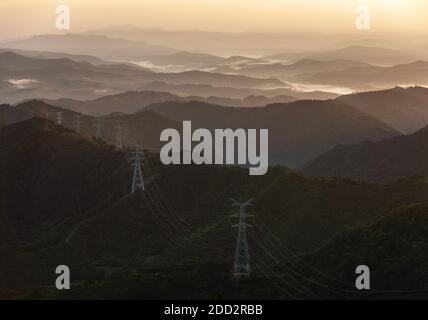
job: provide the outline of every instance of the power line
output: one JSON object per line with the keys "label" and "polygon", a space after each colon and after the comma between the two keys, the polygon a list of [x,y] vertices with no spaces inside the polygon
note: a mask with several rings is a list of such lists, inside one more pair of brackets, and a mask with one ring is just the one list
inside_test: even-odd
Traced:
{"label": "power line", "polygon": [[[150,188],[150,192],[154,192],[153,193],[154,198],[156,198],[160,208],[164,211],[166,215],[171,217],[168,220],[172,222],[180,229],[184,232],[189,233],[189,237],[198,239],[198,241],[203,242],[216,242],[224,240],[229,237],[215,237],[217,238],[207,237],[202,235],[198,235],[196,230],[194,230],[194,226],[178,213],[176,211],[171,205],[161,190],[161,188],[157,182],[155,178],[152,179],[153,183],[153,188]],[[148,174],[152,177],[156,176],[150,165],[150,156],[145,159],[145,166],[148,170]],[[211,226],[214,227],[222,223],[225,218],[225,216]],[[225,226],[222,228],[226,228],[226,224]]]}

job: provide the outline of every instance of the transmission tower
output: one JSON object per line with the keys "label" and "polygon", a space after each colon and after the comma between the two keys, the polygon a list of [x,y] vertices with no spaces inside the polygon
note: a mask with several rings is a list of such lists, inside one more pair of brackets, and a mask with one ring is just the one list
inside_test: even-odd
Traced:
{"label": "transmission tower", "polygon": [[252,226],[246,223],[246,219],[253,216],[245,212],[245,208],[251,205],[253,198],[252,198],[244,202],[240,203],[233,199],[231,199],[232,203],[232,206],[235,206],[239,208],[239,213],[231,215],[231,218],[238,218],[238,223],[231,226],[237,229],[237,238],[234,261],[233,266],[233,275],[236,277],[249,276],[251,272],[250,256],[249,251],[247,239],[247,228]]}
{"label": "transmission tower", "polygon": [[136,147],[135,151],[132,153],[131,162],[133,169],[133,177],[131,189],[131,194],[133,194],[139,189],[141,189],[141,192],[145,190],[143,177],[141,167],[142,163],[142,154],[140,150]]}
{"label": "transmission tower", "polygon": [[81,118],[82,116],[78,114],[76,115],[74,115],[73,123],[73,127],[76,132],[79,133],[81,132]]}
{"label": "transmission tower", "polygon": [[100,139],[101,137],[102,118],[100,117],[96,117],[94,120],[94,126],[96,129],[95,137],[96,139]]}
{"label": "transmission tower", "polygon": [[62,125],[63,123],[63,113],[65,112],[56,112],[57,117],[56,120],[56,124],[58,125]]}
{"label": "transmission tower", "polygon": [[120,121],[115,128],[116,132],[116,142],[115,147],[116,145],[116,151],[122,150],[123,148],[123,142],[122,129]]}

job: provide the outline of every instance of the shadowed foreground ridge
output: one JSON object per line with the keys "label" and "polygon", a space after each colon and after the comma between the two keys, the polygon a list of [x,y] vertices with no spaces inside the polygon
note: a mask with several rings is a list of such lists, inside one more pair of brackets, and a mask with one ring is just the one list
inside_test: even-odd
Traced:
{"label": "shadowed foreground ridge", "polygon": [[[0,129],[0,173],[4,178],[0,183],[1,254],[0,279],[1,297],[62,298],[229,298],[313,298],[328,293],[315,281],[341,290],[329,290],[328,297],[340,299],[344,297],[339,293],[353,286],[351,271],[333,268],[328,277],[313,270],[320,270],[339,259],[344,266],[353,263],[352,251],[340,250],[335,254],[330,254],[338,244],[335,235],[356,224],[371,225],[371,220],[389,216],[389,212],[398,205],[406,205],[425,200],[428,195],[428,184],[417,178],[382,186],[337,178],[325,179],[306,178],[286,168],[271,167],[267,175],[250,179],[246,170],[232,167],[212,166],[159,166],[156,154],[146,153],[143,171],[147,183],[145,192],[131,197],[129,191],[132,172],[128,162],[129,152],[115,152],[114,147],[88,136],[83,136],[39,117]],[[229,198],[245,198],[256,196],[252,212],[255,216],[249,238],[254,271],[250,279],[239,282],[232,281],[230,275],[235,242],[228,217],[231,212]],[[54,289],[54,268],[65,263],[73,269],[74,290],[63,294]],[[409,246],[415,245],[424,239],[422,231],[407,240]],[[399,275],[402,266],[396,264],[388,274],[391,278]],[[413,216],[402,215],[403,221],[413,228]],[[401,283],[410,289],[414,279],[404,277]],[[399,237],[402,229],[391,229],[389,237]],[[370,261],[379,263],[388,256],[376,255]],[[373,246],[382,247],[383,239],[373,238]],[[388,289],[389,277],[377,289]],[[425,272],[418,272],[422,280],[426,276]],[[272,262],[272,252],[279,259]],[[408,268],[419,268],[417,263]],[[426,258],[420,250],[420,259]]]}

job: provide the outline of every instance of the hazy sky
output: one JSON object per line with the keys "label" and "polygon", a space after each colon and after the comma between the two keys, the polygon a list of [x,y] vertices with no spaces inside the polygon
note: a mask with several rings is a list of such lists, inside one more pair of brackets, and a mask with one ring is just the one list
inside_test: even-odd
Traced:
{"label": "hazy sky", "polygon": [[71,10],[71,32],[75,32],[114,25],[132,24],[143,27],[159,27],[169,29],[189,29],[231,31],[263,31],[286,32],[293,31],[316,32],[355,32],[356,8],[363,3],[371,9],[371,31],[376,32],[428,32],[428,0],[233,0],[72,0],[0,0],[0,38],[7,38],[38,33],[55,32],[55,7],[60,4],[67,4]]}

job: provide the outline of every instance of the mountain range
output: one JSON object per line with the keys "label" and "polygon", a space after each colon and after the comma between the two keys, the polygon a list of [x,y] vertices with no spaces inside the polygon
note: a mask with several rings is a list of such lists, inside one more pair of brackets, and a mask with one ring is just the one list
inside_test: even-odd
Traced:
{"label": "mountain range", "polygon": [[108,60],[103,60],[94,56],[87,55],[71,54],[60,52],[39,51],[33,50],[23,50],[7,48],[0,49],[0,54],[6,53],[10,52],[19,55],[37,59],[67,59],[72,60],[78,62],[87,62],[95,65],[112,64],[118,64],[117,62],[107,61]]}
{"label": "mountain range", "polygon": [[295,98],[287,95],[282,95],[269,98],[264,96],[249,96],[242,99],[235,99],[211,96],[206,98],[195,96],[178,96],[167,92],[155,91],[134,91],[113,95],[105,96],[97,99],[84,101],[71,99],[44,100],[50,104],[58,106],[82,113],[92,115],[106,115],[117,112],[126,113],[133,113],[153,103],[160,103],[170,101],[197,101],[233,107],[263,107],[268,104],[275,103],[285,103],[299,100]]}
{"label": "mountain range", "polygon": [[396,130],[374,118],[340,101],[331,100],[327,101],[316,101],[304,100],[285,104],[274,104],[261,108],[231,108],[212,105],[200,102],[169,102],[150,105],[142,110],[152,110],[163,116],[178,122],[185,120],[192,120],[192,126],[210,129],[221,128],[237,128],[252,129],[265,128],[269,129],[269,144],[270,164],[281,164],[293,167],[299,165],[339,144],[357,142],[366,140],[377,141],[400,134]]}
{"label": "mountain range", "polygon": [[[311,57],[319,53],[338,50],[347,47],[377,47],[381,46],[388,50],[397,51],[403,50],[410,51],[409,56],[415,56],[419,59],[428,54],[425,35],[413,35],[412,41],[406,37],[397,34],[359,33],[333,34],[280,32],[282,33],[254,32],[222,32],[198,30],[168,30],[157,28],[143,28],[132,25],[119,25],[88,31],[84,34],[95,35],[100,35],[125,39],[135,41],[146,41],[157,45],[170,46],[183,50],[197,52],[208,52],[219,56],[242,55],[270,58],[282,53],[288,53],[285,58],[276,59],[274,60],[288,61]],[[378,57],[377,61],[382,65],[385,61]],[[392,57],[396,59],[396,54],[392,53]],[[410,62],[401,60],[397,63]]]}
{"label": "mountain range", "polygon": [[[325,284],[332,288],[336,285],[334,279],[343,276],[324,269],[339,259],[342,263],[334,266],[340,270],[353,262],[355,243],[360,248],[364,233],[357,230],[352,238],[345,233],[352,226],[370,225],[383,216],[389,217],[390,211],[399,206],[409,206],[428,197],[428,183],[413,179],[383,186],[337,178],[329,179],[309,179],[283,167],[272,167],[266,176],[249,177],[246,170],[216,166],[161,166],[157,156],[146,151],[143,170],[146,181],[146,192],[130,196],[129,189],[132,172],[128,160],[129,152],[116,152],[113,147],[39,118],[0,128],[0,192],[0,233],[2,260],[0,267],[0,297],[61,298],[195,298],[200,297],[312,299],[314,293],[339,299],[341,295],[336,292],[325,293]],[[230,198],[256,197],[251,212],[255,214],[249,241],[252,250],[254,271],[251,281],[238,284],[229,278],[235,240],[230,231],[229,214]],[[60,292],[53,287],[51,272],[60,263],[68,265],[73,271],[74,290]],[[389,238],[398,237],[403,227],[411,229],[413,218],[403,213],[399,229],[390,229]],[[420,243],[422,232],[406,238],[406,245],[410,247]],[[374,237],[368,244],[380,251],[381,243]],[[372,256],[371,263],[380,262],[380,256]],[[385,280],[393,281],[395,268]],[[386,286],[374,284],[375,288],[389,290]],[[417,278],[425,278],[425,273],[416,273]],[[343,231],[342,242],[335,237]],[[413,283],[402,280],[410,288]],[[358,292],[353,291],[354,297],[361,297]],[[271,280],[272,271],[277,275]],[[272,260],[277,255],[280,260]]]}
{"label": "mountain range", "polygon": [[363,62],[364,63],[382,66],[391,66],[393,65],[410,63],[420,58],[412,54],[407,53],[403,51],[380,47],[366,46],[353,45],[341,48],[318,53],[311,56],[312,59],[325,60],[343,59]]}
{"label": "mountain range", "polygon": [[[0,299],[293,299],[426,299],[428,295],[428,201],[428,49],[424,36],[407,37],[365,32],[351,34],[242,33],[148,29],[131,26],[114,26],[78,34],[47,34],[0,42]],[[264,176],[249,176],[248,168],[232,165],[164,165],[159,160],[160,134],[165,128],[180,131],[184,120],[192,120],[192,129],[269,129],[269,168]],[[236,245],[237,208],[233,202],[253,198],[245,219],[251,266],[251,277],[231,277]],[[55,267],[64,264],[72,269],[72,290],[55,289]],[[369,265],[372,279],[371,290],[355,290],[356,265]],[[134,190],[140,168],[144,188]]]}
{"label": "mountain range", "polygon": [[[304,59],[314,60],[329,61],[335,60],[356,61],[363,63],[384,66],[389,66],[406,63],[409,63],[422,57],[424,57],[424,55],[409,53],[401,50],[393,49],[386,47],[382,47],[367,45],[367,43],[373,43],[366,40],[364,45],[357,45],[353,44],[331,49],[318,50],[317,52],[287,52],[263,57],[264,59],[276,61],[296,61]],[[382,42],[378,38],[375,42],[376,43]]]}
{"label": "mountain range", "polygon": [[137,61],[149,56],[161,54],[170,54],[177,50],[168,47],[149,44],[141,41],[132,41],[121,39],[102,36],[75,34],[67,34],[63,35],[57,34],[47,34],[34,36],[24,39],[0,42],[0,46],[4,48],[8,48],[26,50],[47,51],[56,52],[64,52],[69,54],[86,55],[92,55],[106,60],[125,61]]}
{"label": "mountain range", "polygon": [[428,124],[428,88],[418,86],[406,87],[408,88],[396,87],[392,89],[378,91],[364,92],[341,96],[338,99],[384,122],[404,133],[412,133],[422,128]]}
{"label": "mountain range", "polygon": [[301,91],[295,90],[286,84],[280,88],[267,88],[263,89],[249,88],[235,88],[223,86],[216,86],[201,84],[190,84],[174,85],[163,82],[155,81],[157,82],[151,82],[141,86],[138,90],[149,90],[170,92],[182,96],[198,96],[207,98],[213,96],[234,99],[243,99],[251,95],[262,96],[269,98],[282,95],[291,96],[300,99],[307,99],[322,100],[337,98],[339,95],[335,93],[316,90],[306,91]]}
{"label": "mountain range", "polygon": [[[402,133],[412,133],[428,125],[428,88],[415,86],[406,88],[398,87],[386,90],[358,93],[340,96],[337,99],[377,119]],[[179,96],[159,91],[140,91],[138,92],[128,92],[85,101],[69,99],[46,100],[48,103],[78,112],[91,115],[105,115],[116,112],[127,113],[133,113],[151,104],[171,101],[184,102],[197,101],[210,104],[234,107],[263,107],[269,104],[294,102],[299,99],[286,95],[272,97],[258,96],[249,96],[243,99],[237,99],[217,97]]]}
{"label": "mountain range", "polygon": [[0,127],[34,118],[42,118],[50,120],[54,122],[58,122],[58,113],[61,113],[61,123],[64,127],[72,130],[76,130],[78,121],[79,131],[88,138],[97,136],[97,123],[100,122],[99,138],[108,143],[112,144],[116,144],[118,126],[121,126],[121,135],[124,145],[131,148],[138,146],[143,147],[148,150],[159,151],[162,145],[159,139],[161,131],[167,128],[174,128],[179,129],[179,125],[177,122],[167,119],[152,111],[147,111],[132,115],[128,115],[120,113],[115,113],[101,118],[82,114],[66,109],[48,104],[41,101],[32,100],[14,106],[6,105],[0,105]]}
{"label": "mountain range", "polygon": [[410,176],[419,175],[428,176],[428,130],[424,128],[413,134],[397,136],[397,137],[376,142],[363,142],[353,145],[340,145],[312,160],[307,163],[301,168],[304,173],[311,176],[330,176],[345,177],[383,183],[395,181]]}
{"label": "mountain range", "polygon": [[422,85],[428,85],[428,79],[427,75],[428,69],[428,62],[420,60],[421,61],[414,61],[409,63],[385,67],[375,66],[349,68],[345,70],[323,72],[315,74],[299,75],[293,78],[295,81],[307,83],[340,86],[351,88],[361,91],[374,88],[381,89],[395,86]]}
{"label": "mountain range", "polygon": [[249,57],[241,56],[235,56],[223,57],[209,54],[192,52],[186,51],[179,51],[171,54],[159,55],[147,58],[145,60],[158,65],[169,65],[173,64],[196,68],[205,68],[220,65],[228,65],[251,64],[255,64],[266,63],[267,61],[261,59]]}
{"label": "mountain range", "polygon": [[358,67],[367,67],[371,65],[365,63],[349,60],[334,60],[326,61],[318,60],[305,59],[289,64],[276,63],[270,64],[264,64],[241,68],[234,72],[250,76],[264,77],[268,76],[272,77],[287,78],[291,78],[298,75],[311,73],[310,74],[328,71],[338,71]]}
{"label": "mountain range", "polygon": [[[361,298],[366,300],[370,299],[395,300],[404,299],[421,300],[426,298],[427,289],[425,285],[428,274],[423,271],[428,265],[426,251],[428,247],[427,230],[428,217],[427,213],[428,207],[426,200],[414,204],[401,206],[389,213],[373,220],[342,231],[327,245],[310,258],[310,263],[315,263],[319,274],[336,274],[335,285],[352,282],[355,278],[347,271],[362,263],[370,267],[370,275],[377,280],[371,287],[370,291],[366,292]],[[418,185],[417,178],[401,184],[414,187]],[[330,298],[334,298],[337,293],[333,289],[330,294]],[[343,252],[347,252],[345,260],[343,256]]]}
{"label": "mountain range", "polygon": [[104,95],[117,93],[130,90],[136,90],[147,82],[162,81],[172,84],[195,84],[218,85],[242,88],[282,86],[282,82],[276,79],[264,79],[235,75],[227,75],[197,71],[193,71],[178,73],[156,73],[131,64],[120,64],[94,65],[87,62],[78,62],[67,59],[37,59],[23,56],[10,52],[0,53],[0,91],[4,102],[13,102],[30,98],[45,98],[52,99],[65,98],[92,99]]}
{"label": "mountain range", "polygon": [[[81,114],[75,111],[38,101],[33,100],[24,102],[13,107],[6,105],[2,107],[10,113],[14,112],[4,124],[11,124],[13,119],[20,121],[23,116],[27,118],[38,117],[48,118],[56,121],[58,112],[62,113],[62,124],[71,129],[75,128],[75,119],[79,115],[81,124],[81,131],[89,136],[96,136],[96,122],[100,121],[102,125],[101,135],[103,140],[113,144],[117,141],[115,127],[121,123],[124,144],[130,146],[139,145],[150,150],[158,151],[161,146],[159,139],[160,133],[165,128],[180,128],[182,120],[191,120],[194,129],[200,127],[212,130],[216,128],[241,128],[248,129],[269,128],[269,163],[274,164],[281,164],[295,167],[323,153],[338,144],[354,143],[367,140],[376,141],[398,135],[397,131],[385,124],[339,101],[300,101],[284,104],[274,104],[259,108],[237,108],[225,107],[197,101],[184,102],[176,101],[149,104],[138,112],[131,114],[117,112],[101,118]],[[302,126],[301,122],[311,125]]]}

